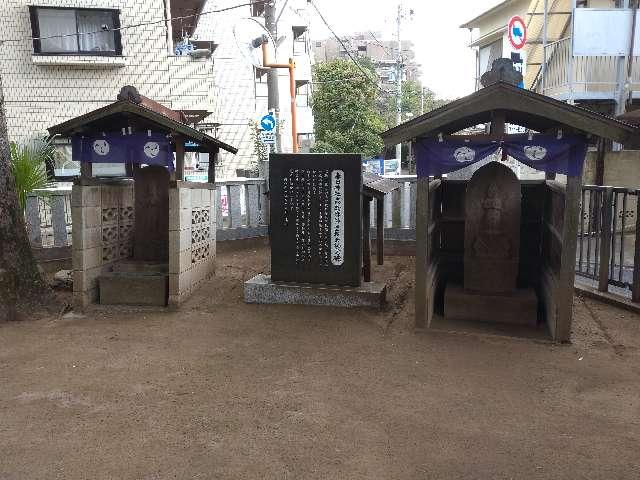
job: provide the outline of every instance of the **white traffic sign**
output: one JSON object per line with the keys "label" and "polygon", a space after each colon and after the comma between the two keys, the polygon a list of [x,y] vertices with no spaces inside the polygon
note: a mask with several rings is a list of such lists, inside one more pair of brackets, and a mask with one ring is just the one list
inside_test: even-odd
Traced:
{"label": "white traffic sign", "polygon": [[263,144],[268,145],[275,145],[276,143],[276,136],[274,131],[261,131],[260,134],[260,140]]}

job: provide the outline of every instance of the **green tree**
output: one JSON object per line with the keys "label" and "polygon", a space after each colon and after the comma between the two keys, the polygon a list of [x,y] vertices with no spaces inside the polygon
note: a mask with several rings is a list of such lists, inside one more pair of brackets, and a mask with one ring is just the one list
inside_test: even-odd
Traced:
{"label": "green tree", "polygon": [[[402,122],[407,121],[422,114],[422,105],[421,90],[424,88],[424,113],[428,112],[441,106],[449,102],[448,100],[437,99],[435,93],[427,87],[422,87],[421,83],[414,81],[404,81],[402,85]],[[386,127],[389,128],[396,126],[396,113],[397,109],[395,92],[391,91],[387,96],[381,98],[381,100],[378,104],[380,113],[384,120]]]}
{"label": "green tree", "polygon": [[371,80],[366,79],[362,72],[353,62],[341,58],[314,65],[314,77],[315,87],[312,99],[312,107],[314,116],[316,141],[313,152],[359,153],[365,156],[373,156],[381,153],[383,144],[379,134],[385,130],[385,125],[376,107],[378,88],[374,82],[377,77],[369,62],[361,64]]}
{"label": "green tree", "polygon": [[33,295],[40,294],[44,291],[45,285],[38,269],[36,261],[30,246],[25,226],[24,213],[19,203],[15,180],[12,169],[10,147],[7,135],[7,127],[4,109],[4,100],[0,77],[0,319],[4,317],[10,320],[16,319],[16,305],[19,300],[25,301],[33,299]]}
{"label": "green tree", "polygon": [[52,187],[52,183],[49,179],[46,169],[46,162],[53,162],[55,155],[55,147],[50,139],[39,139],[20,145],[13,142],[10,145],[10,151],[12,172],[15,180],[19,203],[22,210],[26,210],[26,201],[28,195],[36,190]]}

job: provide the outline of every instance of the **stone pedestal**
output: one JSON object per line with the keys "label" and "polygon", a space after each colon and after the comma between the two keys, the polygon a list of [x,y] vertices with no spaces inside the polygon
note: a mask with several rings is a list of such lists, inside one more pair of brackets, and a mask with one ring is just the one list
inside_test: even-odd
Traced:
{"label": "stone pedestal", "polygon": [[537,296],[533,289],[514,290],[506,293],[496,293],[492,294],[468,291],[457,285],[448,284],[445,291],[444,300],[444,311],[446,320],[478,321],[482,322],[521,325],[535,327],[537,323]]}
{"label": "stone pedestal", "polygon": [[324,285],[318,284],[283,282],[273,282],[269,275],[260,274],[244,283],[244,298],[246,303],[276,304],[318,305],[344,307],[362,307],[381,308],[386,300],[386,285],[374,282],[364,282],[358,287]]}

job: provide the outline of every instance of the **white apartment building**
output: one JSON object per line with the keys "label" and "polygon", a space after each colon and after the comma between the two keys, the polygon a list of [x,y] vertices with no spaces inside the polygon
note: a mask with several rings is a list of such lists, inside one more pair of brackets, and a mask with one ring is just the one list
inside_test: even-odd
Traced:
{"label": "white apartment building", "polygon": [[[521,52],[524,62],[524,87],[560,100],[572,102],[609,114],[619,114],[624,112],[629,94],[634,99],[638,98],[640,87],[640,71],[638,60],[640,53],[640,41],[634,40],[640,31],[640,22],[636,20],[637,30],[633,31],[633,14],[640,15],[632,9],[630,0],[547,0],[546,39],[544,35],[545,2],[537,0],[506,0],[462,25],[473,33],[470,47],[476,50],[476,88],[480,88],[479,79],[497,57],[510,57],[512,49],[508,40],[507,24],[512,16],[519,15],[527,26],[527,42]],[[632,48],[633,52],[629,64],[629,53]]]}
{"label": "white apartment building", "polygon": [[[267,81],[267,71],[254,66],[242,53],[237,43],[247,43],[251,38],[239,38],[247,35],[246,25],[249,18],[264,27],[264,7],[262,3],[227,11],[222,14],[202,17],[196,35],[213,41],[216,45],[215,55],[214,86],[218,104],[216,125],[211,125],[217,138],[238,148],[239,152],[235,155],[220,153],[220,168],[215,171],[222,177],[236,176],[236,171],[253,166],[255,145],[251,135],[250,121],[257,121],[268,112]],[[306,0],[280,0],[276,2],[277,34],[277,47],[275,55],[270,48],[270,63],[286,64],[292,57],[295,62],[297,121],[297,137],[301,152],[308,151],[313,139],[313,117],[310,105],[311,85],[311,67],[313,59],[308,28],[309,22]],[[278,69],[280,124],[283,152],[292,152],[291,115],[291,101],[288,69]],[[238,0],[208,0],[206,10],[226,8],[238,4]],[[259,25],[255,32],[260,32]]]}
{"label": "white apartment building", "polygon": [[[0,11],[0,73],[3,81],[9,140],[20,142],[45,134],[48,127],[114,102],[121,87],[133,84],[141,94],[175,110],[182,110],[194,121],[215,111],[214,57],[202,58],[175,55],[174,46],[183,33],[192,33],[197,25],[197,17],[183,23],[180,29],[171,29],[166,19],[202,12],[206,0],[8,0]],[[156,23],[128,28],[134,25],[148,22]],[[118,27],[126,27],[119,31],[108,30]]]}
{"label": "white apartment building", "polygon": [[[9,0],[0,11],[0,65],[10,141],[22,142],[45,134],[48,127],[114,102],[120,89],[126,85],[135,86],[141,94],[175,110],[183,111],[190,121],[240,149],[238,156],[222,155],[216,170],[218,178],[236,176],[236,169],[246,169],[254,163],[255,155],[248,122],[267,113],[266,72],[256,69],[247,62],[237,47],[233,32],[234,23],[250,16],[264,23],[262,3],[217,13],[212,12],[243,3],[234,0]],[[293,57],[296,63],[298,118],[298,137],[304,151],[313,137],[313,122],[309,101],[311,74],[311,59],[304,0],[288,0],[284,9],[279,8],[279,35],[281,42],[276,60],[281,63]],[[282,124],[283,151],[291,151],[289,78],[286,70],[280,72],[280,97]],[[186,39],[205,56],[176,55],[176,48]],[[78,168],[70,160],[70,146],[60,145],[67,158],[60,161],[66,175]],[[199,160],[201,170],[206,173],[207,155]],[[187,168],[195,166],[196,159],[187,160]],[[112,174],[114,166],[106,167]]]}

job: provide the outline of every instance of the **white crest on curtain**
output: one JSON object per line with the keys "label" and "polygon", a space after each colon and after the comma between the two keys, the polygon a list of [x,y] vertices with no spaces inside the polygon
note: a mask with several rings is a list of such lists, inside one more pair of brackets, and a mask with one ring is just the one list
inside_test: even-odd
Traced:
{"label": "white crest on curtain", "polygon": [[105,156],[109,153],[110,149],[110,147],[108,141],[103,139],[98,139],[93,142],[93,148],[96,153],[101,156]]}
{"label": "white crest on curtain", "polygon": [[547,149],[542,146],[525,146],[523,149],[525,156],[531,160],[535,161],[544,159],[547,153]]}
{"label": "white crest on curtain", "polygon": [[476,152],[472,149],[468,147],[464,146],[459,148],[454,151],[454,157],[457,162],[463,163],[471,161],[475,159]]}

